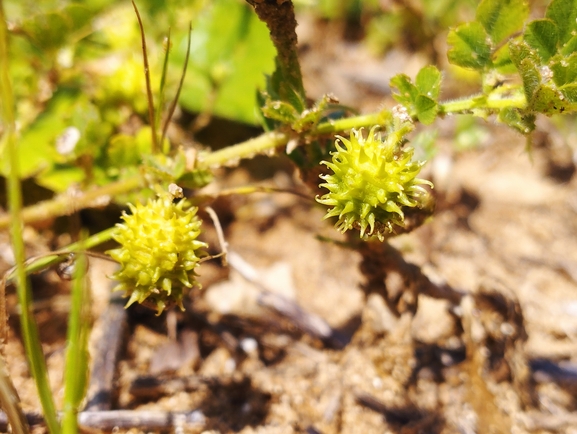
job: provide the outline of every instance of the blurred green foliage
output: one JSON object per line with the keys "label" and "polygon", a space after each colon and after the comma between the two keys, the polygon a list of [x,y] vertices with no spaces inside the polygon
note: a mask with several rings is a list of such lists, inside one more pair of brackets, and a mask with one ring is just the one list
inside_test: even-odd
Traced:
{"label": "blurred green foliage", "polygon": [[[72,183],[101,185],[135,173],[143,163],[143,157],[150,153],[150,128],[146,126],[148,103],[146,95],[140,31],[134,9],[129,1],[95,0],[75,1],[55,1],[8,0],[5,4],[10,30],[11,75],[15,92],[18,119],[21,174],[56,192],[65,191]],[[264,87],[266,75],[273,71],[275,51],[266,29],[246,3],[240,0],[172,0],[168,1],[144,0],[137,2],[145,29],[155,104],[163,100],[163,106],[155,108],[164,114],[176,91],[186,54],[189,21],[193,23],[192,46],[186,79],[180,98],[180,106],[194,112],[205,112],[254,125],[257,121],[256,89]],[[173,35],[163,98],[158,95],[165,48],[163,44],[170,28]],[[7,175],[9,168],[4,160],[0,165],[0,174]]]}
{"label": "blurred green foliage", "polygon": [[362,32],[351,32],[361,35],[364,43],[375,55],[381,55],[394,46],[401,46],[416,51],[427,51],[432,54],[437,50],[434,46],[435,38],[446,33],[447,28],[457,22],[473,18],[475,9],[479,2],[471,0],[431,0],[409,1],[381,0],[320,0],[312,3],[304,0],[299,3],[304,7],[313,8],[319,16],[331,20],[343,20],[349,26],[358,26]]}

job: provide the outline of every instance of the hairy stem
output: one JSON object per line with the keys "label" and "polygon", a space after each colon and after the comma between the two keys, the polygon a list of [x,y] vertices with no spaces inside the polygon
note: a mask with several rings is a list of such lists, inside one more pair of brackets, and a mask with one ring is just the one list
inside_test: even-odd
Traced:
{"label": "hairy stem", "polygon": [[446,114],[464,112],[475,109],[499,110],[510,107],[511,108],[526,108],[527,104],[525,96],[522,92],[517,92],[511,96],[505,97],[491,94],[487,96],[481,94],[462,99],[440,103],[440,112]]}
{"label": "hairy stem", "polygon": [[272,131],[263,134],[257,137],[238,144],[199,156],[198,168],[211,168],[237,164],[240,159],[248,158],[268,150],[273,150],[276,148],[287,144],[289,139],[288,135],[280,132]]}
{"label": "hairy stem", "polygon": [[[127,179],[88,191],[79,193],[73,196],[67,193],[59,195],[53,199],[41,202],[35,205],[23,209],[20,215],[21,220],[25,223],[32,223],[64,215],[67,215],[79,210],[93,206],[97,206],[105,204],[117,195],[129,192],[143,185],[140,175]],[[0,229],[7,227],[11,219],[9,215],[4,215],[0,217]]]}

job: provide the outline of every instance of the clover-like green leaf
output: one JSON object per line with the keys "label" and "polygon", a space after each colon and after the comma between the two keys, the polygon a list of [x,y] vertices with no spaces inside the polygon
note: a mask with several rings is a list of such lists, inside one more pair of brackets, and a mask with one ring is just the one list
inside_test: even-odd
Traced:
{"label": "clover-like green leaf", "polygon": [[573,104],[577,103],[577,83],[573,83],[566,85],[559,88],[560,91],[568,102]]}
{"label": "clover-like green leaf", "polygon": [[415,80],[415,85],[419,92],[419,93],[428,97],[433,100],[437,100],[439,96],[441,81],[441,73],[436,67],[432,65],[428,65],[421,69],[418,73]]}
{"label": "clover-like green leaf", "polygon": [[531,47],[535,49],[543,62],[547,62],[551,57],[555,55],[557,51],[558,33],[557,27],[550,19],[541,19],[530,22],[524,32],[524,39]]}
{"label": "clover-like green leaf", "polygon": [[570,39],[575,36],[575,32],[577,32],[577,0],[552,0],[547,9],[546,14],[546,18],[550,19],[557,27],[558,31],[558,40],[563,45]]}
{"label": "clover-like green leaf", "polygon": [[574,83],[577,81],[577,52],[567,57],[559,55],[549,61],[549,66],[553,73],[553,79],[556,85],[560,87],[566,85]]}
{"label": "clover-like green leaf", "polygon": [[424,95],[418,95],[416,99],[415,104],[416,114],[419,121],[425,125],[428,125],[434,122],[438,113],[439,109],[438,105],[436,101]]}
{"label": "clover-like green leaf", "polygon": [[495,45],[512,34],[522,29],[524,23],[529,14],[529,8],[526,1],[512,0],[483,0],[479,5],[476,12],[476,20],[481,23]]}
{"label": "clover-like green leaf", "polygon": [[558,90],[553,88],[550,86],[542,84],[536,90],[529,104],[529,108],[534,111],[548,115],[564,112],[570,108],[570,103],[562,96]]}
{"label": "clover-like green leaf", "polygon": [[393,92],[393,97],[396,101],[405,106],[409,107],[414,104],[415,100],[419,93],[417,87],[412,83],[410,78],[405,74],[398,74],[391,78],[390,83],[391,88],[396,89],[400,92]]}
{"label": "clover-like green leaf", "polygon": [[508,44],[505,44],[493,53],[493,66],[499,73],[504,74],[511,74],[516,72],[517,70],[511,58],[510,49]]}
{"label": "clover-like green leaf", "polygon": [[451,48],[448,51],[448,59],[453,64],[466,68],[481,70],[491,64],[491,47],[488,35],[481,23],[477,22],[462,24],[449,32],[447,40]]}
{"label": "clover-like green leaf", "polygon": [[569,55],[575,52],[577,52],[577,34],[573,35],[562,47],[561,46],[560,53],[564,55]]}
{"label": "clover-like green leaf", "polygon": [[515,129],[521,133],[527,135],[532,132],[535,128],[535,114],[530,114],[522,113],[519,109],[511,107],[506,107],[500,111],[498,117],[499,121]]}
{"label": "clover-like green leaf", "polygon": [[439,110],[437,99],[440,93],[441,75],[437,68],[433,66],[426,66],[420,70],[416,78],[414,85],[406,74],[399,74],[393,77],[390,82],[390,87],[399,91],[392,94],[395,100],[405,106],[411,116],[415,116],[424,124],[431,124],[435,119]]}

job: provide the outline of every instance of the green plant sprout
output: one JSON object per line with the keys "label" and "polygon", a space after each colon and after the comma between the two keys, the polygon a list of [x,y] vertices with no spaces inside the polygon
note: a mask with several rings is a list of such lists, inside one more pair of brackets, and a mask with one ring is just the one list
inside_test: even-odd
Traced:
{"label": "green plant sprout", "polygon": [[[551,0],[543,18],[527,22],[530,10],[526,1],[482,0],[477,7],[475,21],[450,29],[448,59],[454,65],[478,72],[481,79],[479,93],[452,101],[440,101],[442,73],[432,64],[421,69],[414,79],[399,73],[389,81],[398,105],[360,116],[328,94],[312,105],[307,99],[297,54],[296,23],[292,1],[247,0],[267,28],[276,51],[275,68],[257,99],[265,132],[258,137],[217,150],[190,151],[170,142],[167,129],[179,95],[187,96],[186,66],[195,59],[186,55],[175,98],[163,126],[159,127],[164,95],[170,76],[170,37],[165,47],[160,84],[161,104],[155,107],[149,64],[144,34],[144,21],[135,5],[143,52],[149,124],[130,134],[116,132],[126,120],[111,96],[78,97],[82,87],[56,91],[45,114],[29,124],[22,140],[26,143],[73,105],[81,103],[93,117],[85,123],[83,133],[102,145],[95,151],[79,148],[67,156],[56,156],[49,171],[37,177],[59,194],[55,198],[21,209],[20,179],[39,169],[33,163],[20,165],[10,83],[6,68],[1,68],[3,143],[9,157],[2,172],[9,175],[10,215],[0,217],[0,229],[10,226],[17,263],[15,271],[6,278],[17,283],[26,348],[51,434],[61,430],[46,382],[46,370],[30,308],[31,302],[25,274],[65,259],[67,255],[59,254],[25,263],[20,225],[55,217],[114,200],[126,203],[126,195],[133,194],[129,213],[123,214],[124,223],[72,245],[64,251],[80,251],[114,238],[121,246],[107,253],[122,266],[113,277],[128,298],[128,305],[140,302],[160,312],[172,306],[182,307],[183,296],[196,284],[196,275],[205,249],[198,209],[205,206],[209,198],[201,195],[182,200],[167,190],[170,185],[197,190],[212,182],[215,168],[238,165],[239,160],[284,151],[298,168],[303,180],[318,194],[317,203],[328,208],[325,218],[334,218],[339,232],[358,231],[362,240],[385,242],[389,237],[414,229],[433,214],[434,200],[431,182],[417,177],[424,162],[413,161],[413,150],[408,144],[415,124],[430,125],[443,116],[465,114],[486,118],[491,116],[527,137],[529,143],[537,115],[571,114],[577,110],[577,11],[573,0]],[[210,70],[207,96],[226,88],[226,64],[220,63],[221,68]],[[243,43],[250,40],[254,15],[245,7],[236,35]],[[78,328],[80,303],[75,302],[71,320],[77,337],[87,332]],[[83,189],[72,199],[63,187],[73,181],[82,181]],[[80,401],[71,391],[66,421],[71,419]],[[74,300],[82,300],[82,286],[78,282]],[[258,188],[236,188],[238,194],[248,194]],[[61,428],[73,433],[74,423],[68,422]],[[6,21],[2,20],[3,42],[7,40]],[[94,125],[106,119],[106,127],[97,131]],[[86,161],[98,162],[95,169],[88,171]],[[8,56],[4,45],[0,56],[6,65]],[[53,40],[54,50],[65,41]],[[207,97],[216,111],[216,100]],[[82,357],[73,363],[86,364]],[[187,54],[192,45],[189,36]]]}

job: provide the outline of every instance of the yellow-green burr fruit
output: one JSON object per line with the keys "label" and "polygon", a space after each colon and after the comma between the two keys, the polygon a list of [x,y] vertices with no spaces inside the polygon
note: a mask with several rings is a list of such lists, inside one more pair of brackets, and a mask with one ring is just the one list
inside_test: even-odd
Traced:
{"label": "yellow-green burr fruit", "polygon": [[336,151],[332,153],[332,162],[322,161],[333,173],[320,176],[325,182],[319,185],[329,190],[326,194],[315,199],[320,203],[330,207],[324,219],[338,216],[336,227],[342,233],[353,228],[359,229],[361,238],[375,236],[383,242],[385,235],[392,233],[395,225],[403,227],[404,221],[403,207],[420,207],[425,205],[428,192],[422,185],[433,186],[429,181],[417,178],[423,163],[412,161],[414,150],[410,147],[403,147],[404,135],[413,129],[411,122],[403,122],[399,127],[382,137],[375,126],[371,129],[367,137],[363,137],[362,131],[352,130],[350,138],[338,137],[336,144]]}
{"label": "yellow-green burr fruit", "polygon": [[197,215],[197,208],[190,206],[184,199],[174,204],[171,195],[153,200],[149,200],[147,204],[128,204],[132,214],[123,213],[124,223],[117,224],[117,229],[113,237],[122,247],[107,252],[122,268],[111,277],[119,281],[114,290],[125,291],[128,298],[127,307],[136,302],[157,310],[158,315],[165,309],[175,305],[183,309],[182,301],[185,290],[197,285],[195,270],[207,246],[204,242],[197,240],[202,222]]}

